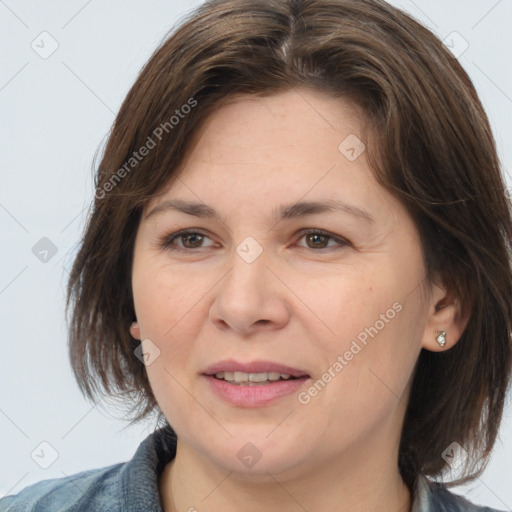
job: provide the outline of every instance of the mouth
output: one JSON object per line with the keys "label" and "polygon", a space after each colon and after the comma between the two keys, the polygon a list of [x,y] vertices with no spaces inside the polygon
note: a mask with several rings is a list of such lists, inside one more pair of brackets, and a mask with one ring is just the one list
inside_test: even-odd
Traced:
{"label": "mouth", "polygon": [[267,385],[274,382],[292,380],[296,380],[303,377],[295,377],[287,373],[273,372],[267,372],[249,373],[238,371],[233,372],[219,372],[212,376],[216,379],[225,381],[235,385],[246,386],[256,386]]}
{"label": "mouth", "polygon": [[245,363],[231,359],[217,362],[204,370],[203,374],[218,379],[241,385],[249,385],[254,384],[259,385],[266,383],[275,382],[281,380],[292,380],[311,376],[305,371],[297,368],[270,361],[259,360]]}
{"label": "mouth", "polygon": [[226,360],[214,364],[208,367],[202,374],[210,385],[210,389],[220,398],[237,407],[256,407],[268,405],[278,399],[298,392],[311,377],[308,373],[300,369],[268,361],[257,361],[246,363],[233,360]]}

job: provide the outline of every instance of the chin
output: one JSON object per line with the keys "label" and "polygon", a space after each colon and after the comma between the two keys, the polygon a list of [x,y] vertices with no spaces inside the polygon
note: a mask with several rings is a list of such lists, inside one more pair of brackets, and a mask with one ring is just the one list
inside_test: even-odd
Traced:
{"label": "chin", "polygon": [[264,434],[252,435],[246,433],[237,435],[226,443],[215,444],[215,449],[211,451],[211,445],[204,448],[210,448],[204,454],[217,465],[234,474],[238,475],[238,478],[255,482],[259,481],[263,482],[268,480],[270,474],[275,475],[282,474],[287,477],[300,473],[300,467],[312,458],[310,445],[307,452],[298,453],[297,448],[305,444],[300,443],[288,435],[284,438],[276,435],[274,439],[267,437],[271,429],[266,428]]}

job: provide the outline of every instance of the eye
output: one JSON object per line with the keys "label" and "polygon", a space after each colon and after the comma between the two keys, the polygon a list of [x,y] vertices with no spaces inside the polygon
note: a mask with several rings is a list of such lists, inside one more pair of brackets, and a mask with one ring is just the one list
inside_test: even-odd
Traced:
{"label": "eye", "polygon": [[305,238],[307,244],[312,243],[305,248],[318,249],[329,249],[326,245],[330,241],[334,241],[340,246],[346,246],[350,245],[348,241],[342,238],[335,236],[323,231],[315,229],[307,229],[299,232],[301,238]]}
{"label": "eye", "polygon": [[[208,247],[203,245],[204,239],[212,239],[202,232],[189,230],[184,230],[164,237],[159,244],[162,249],[182,251],[188,251]],[[303,229],[296,235],[300,235],[299,240],[305,238],[307,246],[299,245],[299,247],[316,250],[334,248],[327,245],[331,242],[335,242],[335,246],[342,247],[350,245],[350,242],[342,238],[317,229]],[[182,243],[175,243],[179,241]]]}
{"label": "eye", "polygon": [[[161,242],[161,247],[166,249],[173,250],[187,250],[201,248],[201,245],[205,238],[209,238],[208,236],[200,232],[196,231],[181,231],[165,237]],[[174,240],[180,240],[182,243],[182,245],[176,244]]]}

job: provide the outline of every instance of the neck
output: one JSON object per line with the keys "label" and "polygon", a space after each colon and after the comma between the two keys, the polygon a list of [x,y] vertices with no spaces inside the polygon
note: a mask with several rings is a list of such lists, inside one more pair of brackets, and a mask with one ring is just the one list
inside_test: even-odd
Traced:
{"label": "neck", "polygon": [[342,461],[338,458],[319,467],[309,468],[302,476],[294,469],[293,474],[259,475],[256,481],[230,471],[213,464],[178,439],[177,457],[166,466],[160,480],[160,487],[164,512],[212,512],[220,510],[227,512],[238,512],[242,503],[244,511],[249,512],[265,510],[271,512],[297,512],[306,510],[310,512],[370,512],[407,512],[411,510],[411,493],[400,476],[397,464],[385,463],[395,460],[386,453],[372,452],[372,447],[367,447],[362,454],[348,454]]}

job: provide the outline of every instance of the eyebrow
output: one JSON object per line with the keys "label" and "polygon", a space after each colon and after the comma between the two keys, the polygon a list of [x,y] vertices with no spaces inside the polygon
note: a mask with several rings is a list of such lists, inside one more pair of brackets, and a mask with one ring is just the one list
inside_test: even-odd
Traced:
{"label": "eyebrow", "polygon": [[[319,213],[340,211],[367,222],[371,224],[376,220],[367,212],[355,206],[339,200],[325,200],[323,201],[315,201],[299,202],[281,206],[274,209],[272,219],[276,221],[295,218]],[[197,217],[214,219],[224,221],[214,209],[203,203],[186,201],[178,199],[174,199],[164,201],[152,209],[145,217],[147,219],[151,216],[166,211],[177,211]]]}

